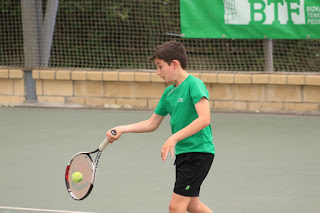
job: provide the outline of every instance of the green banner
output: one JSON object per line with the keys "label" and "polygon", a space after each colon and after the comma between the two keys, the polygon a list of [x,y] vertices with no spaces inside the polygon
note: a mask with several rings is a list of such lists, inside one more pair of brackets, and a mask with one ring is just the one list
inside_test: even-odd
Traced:
{"label": "green banner", "polygon": [[184,38],[227,38],[250,39],[308,39],[320,39],[320,0],[180,0],[181,33],[184,34]]}

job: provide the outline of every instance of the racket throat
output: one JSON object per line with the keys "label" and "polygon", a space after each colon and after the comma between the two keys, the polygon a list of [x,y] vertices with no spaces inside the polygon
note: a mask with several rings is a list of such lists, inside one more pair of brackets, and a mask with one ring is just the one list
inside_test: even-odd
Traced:
{"label": "racket throat", "polygon": [[98,167],[99,159],[102,152],[99,151],[97,154],[95,161],[95,162],[94,166],[96,170]]}

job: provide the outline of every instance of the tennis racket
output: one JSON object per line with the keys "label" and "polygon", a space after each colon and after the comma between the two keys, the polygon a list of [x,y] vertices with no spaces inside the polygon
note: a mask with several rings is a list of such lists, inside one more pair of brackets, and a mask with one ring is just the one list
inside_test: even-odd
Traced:
{"label": "tennis racket", "polygon": [[[106,147],[109,143],[107,137],[106,137],[100,145],[99,148],[92,152],[81,152],[74,155],[70,160],[66,168],[65,175],[65,181],[68,193],[73,199],[78,200],[83,200],[89,195],[92,190],[95,178],[96,170],[98,166],[100,156],[102,152]],[[74,172],[80,172],[82,175],[82,180],[79,182],[75,182],[71,179]],[[97,153],[94,163],[91,154]],[[111,134],[115,136],[117,131],[111,129]]]}

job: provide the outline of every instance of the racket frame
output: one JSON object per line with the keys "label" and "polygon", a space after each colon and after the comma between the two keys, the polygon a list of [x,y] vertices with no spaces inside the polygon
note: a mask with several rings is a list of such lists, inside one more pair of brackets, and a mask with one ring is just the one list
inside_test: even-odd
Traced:
{"label": "racket frame", "polygon": [[[68,192],[71,197],[75,200],[82,200],[86,198],[90,193],[92,190],[95,178],[96,170],[98,166],[100,156],[102,152],[98,149],[92,152],[80,152],[74,155],[70,160],[66,168],[65,177],[65,181]],[[69,175],[70,164],[71,165],[73,160],[79,155],[81,155],[82,154],[87,155],[91,161],[93,168],[93,173],[90,185],[90,187],[87,193],[81,198],[76,197],[72,191],[70,187],[69,181],[73,181],[69,178],[73,178]],[[89,155],[96,153],[97,151],[97,155],[94,162],[93,161],[92,157]]]}
{"label": "racket frame", "polygon": [[[102,152],[106,147],[109,144],[107,136],[102,142],[99,147],[99,148],[94,151],[90,152],[80,152],[74,155],[70,160],[66,168],[65,177],[65,181],[68,193],[73,199],[79,201],[84,199],[91,193],[93,186],[95,178],[96,173],[96,169],[98,168],[99,159]],[[92,178],[88,192],[81,198],[77,198],[72,191],[70,187],[69,181],[71,177],[69,177],[69,174],[70,166],[72,162],[76,156],[81,155],[79,154],[84,154],[88,156],[93,166],[93,173]],[[95,153],[97,153],[94,163],[91,156],[89,155]],[[111,130],[111,134],[115,136],[118,133],[114,130]]]}

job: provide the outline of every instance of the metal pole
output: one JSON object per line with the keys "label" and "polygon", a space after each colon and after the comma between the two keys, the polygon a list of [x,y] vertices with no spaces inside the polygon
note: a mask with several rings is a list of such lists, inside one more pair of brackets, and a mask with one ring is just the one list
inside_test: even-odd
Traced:
{"label": "metal pole", "polygon": [[264,55],[265,62],[264,69],[265,72],[272,72],[274,71],[273,60],[273,43],[272,39],[267,39],[263,41]]}
{"label": "metal pole", "polygon": [[41,1],[37,0],[21,0],[22,14],[23,35],[24,45],[25,63],[25,67],[32,68],[40,66],[41,62],[41,38],[42,16],[42,10]]}
{"label": "metal pole", "polygon": [[42,57],[41,64],[44,67],[48,67],[50,56],[54,31],[56,21],[56,17],[58,8],[59,0],[48,0],[47,2],[46,9],[45,18],[42,29],[42,41],[43,53]]}

